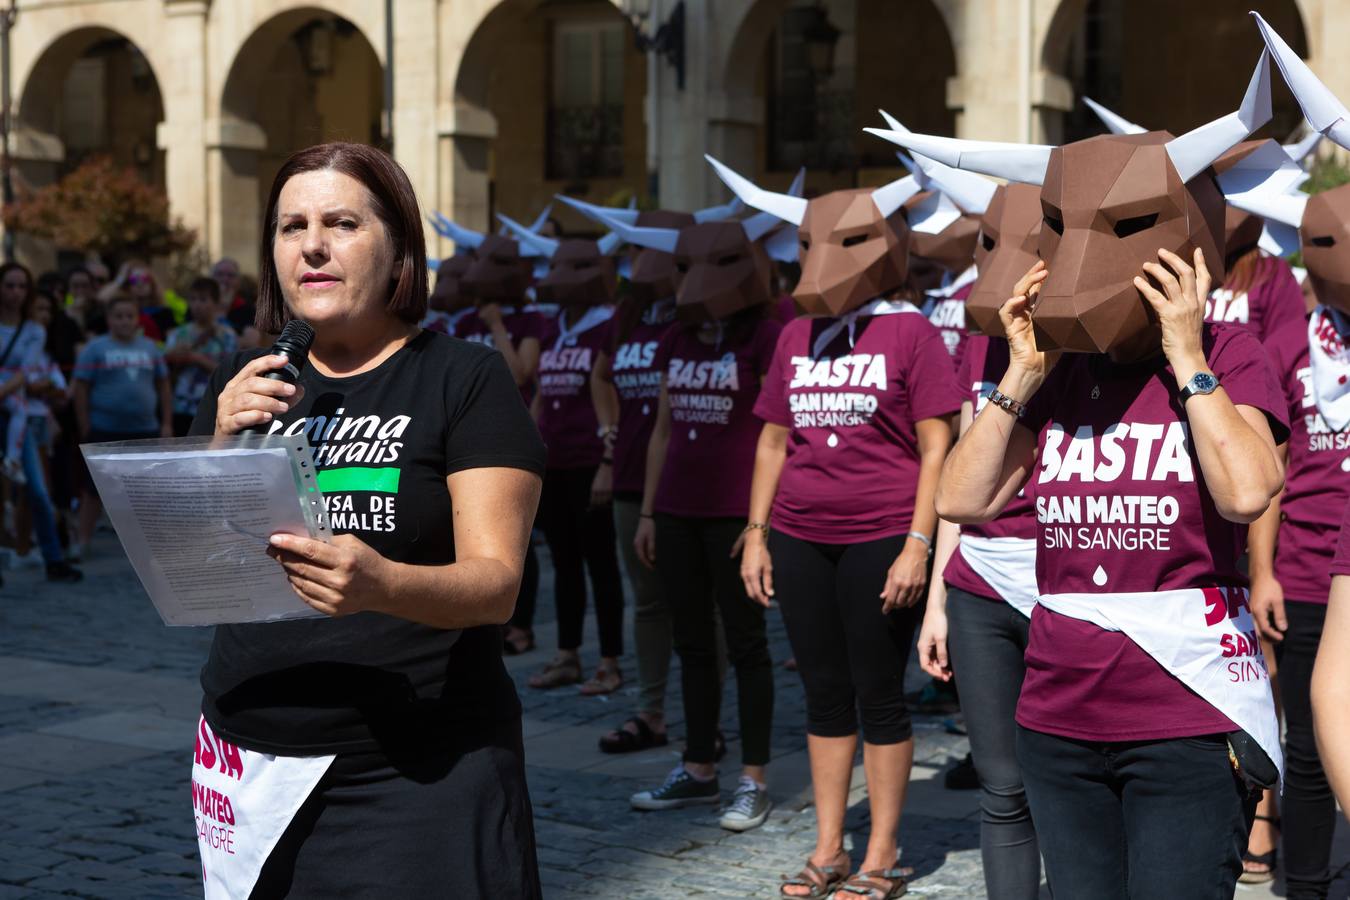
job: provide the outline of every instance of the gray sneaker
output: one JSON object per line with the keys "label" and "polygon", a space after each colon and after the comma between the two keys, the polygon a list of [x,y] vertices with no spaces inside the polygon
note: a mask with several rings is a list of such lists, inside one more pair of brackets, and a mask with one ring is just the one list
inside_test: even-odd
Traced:
{"label": "gray sneaker", "polygon": [[765,789],[748,777],[742,776],[731,802],[724,810],[720,820],[721,827],[733,831],[742,832],[756,828],[763,824],[773,807]]}
{"label": "gray sneaker", "polygon": [[716,803],[721,797],[716,777],[706,781],[699,781],[681,765],[674,768],[659,788],[639,792],[631,796],[630,803],[633,808],[640,810],[660,810],[676,808],[699,803]]}

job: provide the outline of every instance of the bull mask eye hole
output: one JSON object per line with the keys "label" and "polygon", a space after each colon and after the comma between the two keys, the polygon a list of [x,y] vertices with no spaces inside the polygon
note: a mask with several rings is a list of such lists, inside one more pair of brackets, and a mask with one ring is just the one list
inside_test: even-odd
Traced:
{"label": "bull mask eye hole", "polygon": [[842,242],[843,247],[848,248],[863,243],[868,240],[868,236],[865,234],[860,235],[855,235],[844,238]]}
{"label": "bull mask eye hole", "polygon": [[514,261],[510,258],[498,256],[491,257],[491,262],[498,265],[511,265]]}
{"label": "bull mask eye hole", "polygon": [[984,251],[992,251],[995,246],[995,239],[987,233],[981,233],[981,241]]}
{"label": "bull mask eye hole", "polygon": [[717,261],[717,266],[726,266],[733,265],[741,259],[741,254],[732,254],[730,255],[722,256]]}
{"label": "bull mask eye hole", "polygon": [[1157,223],[1158,213],[1144,215],[1131,217],[1121,219],[1115,223],[1114,232],[1117,237],[1122,239],[1151,228]]}
{"label": "bull mask eye hole", "polygon": [[1051,228],[1057,234],[1062,235],[1064,231],[1064,225],[1062,219],[1056,216],[1046,214],[1043,218],[1044,224]]}
{"label": "bull mask eye hole", "polygon": [[810,241],[802,239],[800,242],[801,249],[805,251],[809,251],[810,247]]}
{"label": "bull mask eye hole", "polygon": [[677,272],[685,275],[689,270],[689,264],[684,261],[677,261],[675,265]]}
{"label": "bull mask eye hole", "polygon": [[1329,248],[1335,246],[1336,240],[1334,236],[1326,236],[1312,237],[1310,243],[1314,246],[1325,248]]}

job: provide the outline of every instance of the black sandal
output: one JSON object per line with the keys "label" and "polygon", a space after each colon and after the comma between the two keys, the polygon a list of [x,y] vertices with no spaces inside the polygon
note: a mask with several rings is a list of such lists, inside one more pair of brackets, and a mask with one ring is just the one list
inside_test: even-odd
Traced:
{"label": "black sandal", "polygon": [[[599,747],[602,752],[609,754],[618,754],[634,752],[664,746],[668,743],[668,736],[665,732],[657,733],[640,717],[634,716],[614,731],[601,737],[599,741]],[[631,723],[636,727],[636,733],[623,727]]]}
{"label": "black sandal", "polygon": [[503,654],[509,656],[521,655],[535,649],[536,645],[533,630],[518,629],[522,637],[512,637],[504,630],[503,639]]}
{"label": "black sandal", "polygon": [[[1278,860],[1278,836],[1270,852],[1255,854],[1244,851],[1242,859],[1244,865],[1242,874],[1238,877],[1239,882],[1245,884],[1264,884],[1273,881]],[[1253,819],[1268,822],[1277,833],[1281,831],[1281,820],[1275,817],[1256,815]],[[1246,866],[1247,862],[1268,867],[1263,871],[1247,871]]]}

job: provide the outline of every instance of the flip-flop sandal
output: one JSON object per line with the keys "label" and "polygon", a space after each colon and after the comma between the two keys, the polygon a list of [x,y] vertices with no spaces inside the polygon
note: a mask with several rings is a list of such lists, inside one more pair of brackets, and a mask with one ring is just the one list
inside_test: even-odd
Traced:
{"label": "flip-flop sandal", "polygon": [[510,656],[520,655],[535,649],[536,645],[533,631],[522,631],[524,638],[514,638],[503,635],[503,654]]}
{"label": "flip-flop sandal", "polygon": [[[1243,858],[1244,869],[1238,880],[1244,884],[1265,884],[1274,880],[1276,867],[1278,862],[1278,838],[1276,844],[1268,853],[1256,854],[1244,851]],[[1274,817],[1258,815],[1254,819],[1268,822],[1275,831],[1280,832],[1281,819]],[[1265,866],[1265,870],[1251,871],[1246,869],[1247,863]]]}
{"label": "flip-flop sandal", "polygon": [[612,669],[600,668],[593,677],[583,683],[580,689],[580,694],[588,696],[597,696],[612,693],[622,687],[623,682],[622,672],[617,668]]}
{"label": "flip-flop sandal", "polygon": [[641,717],[635,716],[625,721],[624,726],[633,724],[637,732],[635,733],[622,726],[610,734],[602,736],[599,741],[599,749],[606,754],[618,754],[634,752],[668,745],[668,736],[665,732],[657,733]]}
{"label": "flip-flop sandal", "polygon": [[906,869],[892,868],[891,869],[860,872],[848,878],[837,890],[835,895],[838,900],[893,900],[907,893]]}
{"label": "flip-flop sandal", "polygon": [[[841,866],[818,866],[808,860],[803,870],[793,877],[781,876],[780,896],[793,899],[802,898],[806,900],[817,900],[828,897],[838,883],[844,880],[846,868]],[[787,893],[784,889],[789,887],[807,887],[810,893]]]}
{"label": "flip-flop sandal", "polygon": [[537,673],[529,678],[527,683],[531,688],[540,689],[550,689],[567,685],[576,684],[582,681],[582,674],[579,662],[566,660],[553,660]]}

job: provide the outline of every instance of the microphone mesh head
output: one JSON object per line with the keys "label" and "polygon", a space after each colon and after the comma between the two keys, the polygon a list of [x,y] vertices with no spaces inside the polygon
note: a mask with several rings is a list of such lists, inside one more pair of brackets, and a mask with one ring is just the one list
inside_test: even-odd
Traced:
{"label": "microphone mesh head", "polygon": [[278,338],[277,342],[292,344],[306,353],[313,342],[315,334],[313,328],[302,320],[293,319],[284,326],[283,330]]}

